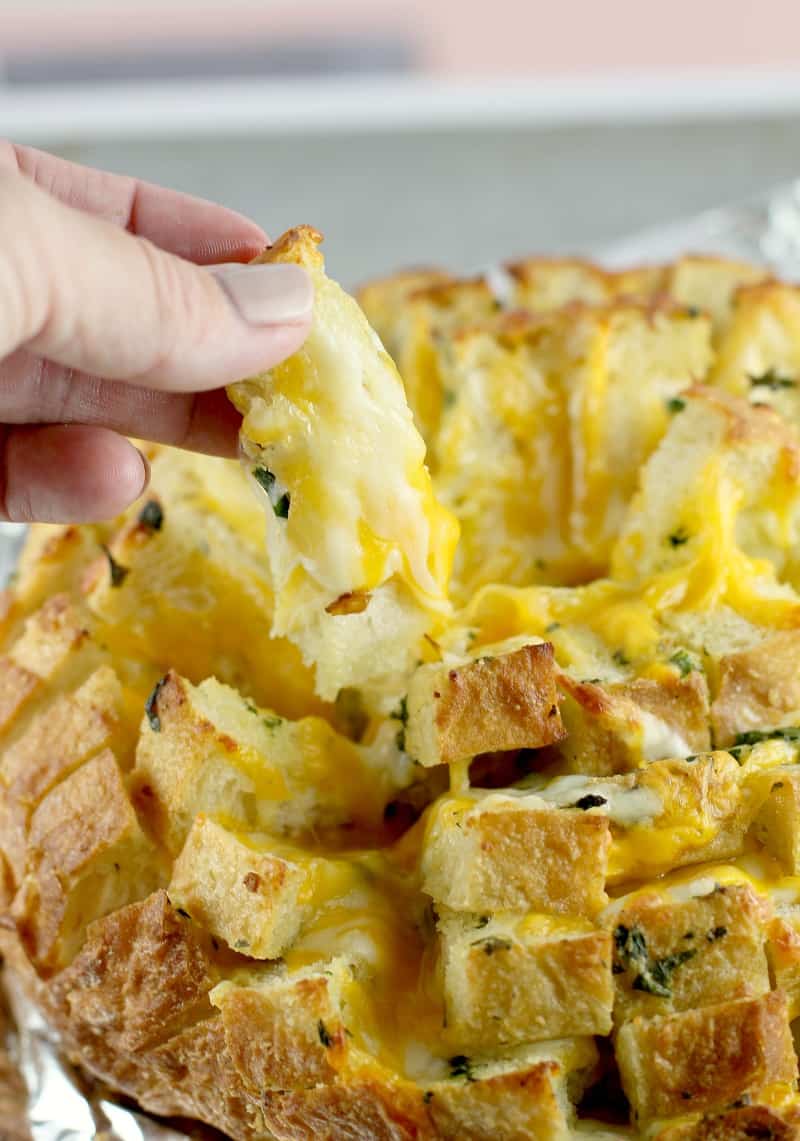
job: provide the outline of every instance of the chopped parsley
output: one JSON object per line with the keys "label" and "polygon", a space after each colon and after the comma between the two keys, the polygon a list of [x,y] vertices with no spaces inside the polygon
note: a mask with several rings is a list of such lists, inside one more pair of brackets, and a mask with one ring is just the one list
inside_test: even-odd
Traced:
{"label": "chopped parsley", "polygon": [[491,936],[476,940],[470,945],[475,946],[480,946],[486,955],[490,956],[497,952],[511,949],[513,943],[508,939],[494,936]]}
{"label": "chopped parsley", "polygon": [[676,548],[682,546],[688,542],[690,537],[688,530],[684,526],[680,526],[668,536],[668,541],[671,547]]}
{"label": "chopped parsley", "polygon": [[630,660],[624,652],[620,649],[613,651],[612,658],[613,662],[617,665],[624,668],[630,665]]}
{"label": "chopped parsley", "polygon": [[401,726],[396,735],[396,746],[400,752],[405,752],[405,734],[408,720],[407,695],[400,700],[399,707],[391,714],[392,718],[400,722]]}
{"label": "chopped parsley", "polygon": [[685,409],[686,405],[686,401],[679,397],[674,397],[666,400],[666,407],[668,412],[672,415],[674,415]]}
{"label": "chopped parsley", "polygon": [[108,562],[110,574],[111,586],[115,588],[121,586],[124,581],[130,572],[130,568],[119,564],[114,558],[110,550],[106,545],[102,545],[102,549]]}
{"label": "chopped parsley", "polygon": [[147,530],[151,532],[156,532],[161,530],[163,525],[164,515],[161,505],[157,500],[152,499],[145,504],[140,513],[138,519],[139,524]]}
{"label": "chopped parsley", "polygon": [[724,938],[728,932],[727,926],[720,925],[715,927],[707,933],[706,938],[707,942],[712,943]]}
{"label": "chopped parsley", "polygon": [[662,998],[670,998],[672,994],[672,977],[676,969],[696,955],[696,949],[685,949],[657,959],[649,957],[645,934],[638,927],[629,928],[621,923],[614,932],[614,941],[618,957],[625,969],[635,972],[632,984],[632,989],[646,992]]}
{"label": "chopped parsley", "polygon": [[429,1104],[433,1098],[434,1094],[432,1090],[426,1090],[423,1095],[423,1101],[425,1104]]}
{"label": "chopped parsley", "polygon": [[780,375],[775,367],[770,367],[766,372],[760,375],[749,374],[748,378],[752,387],[764,387],[773,391],[777,391],[783,389],[796,388],[797,382],[792,378]]}
{"label": "chopped parsley", "polygon": [[289,514],[290,502],[290,496],[288,492],[279,494],[276,487],[276,475],[263,466],[256,466],[253,470],[253,476],[267,494],[275,515],[280,518],[287,518]]}
{"label": "chopped parsley", "polygon": [[700,307],[694,305],[690,305],[686,307],[686,315],[690,318],[694,319],[700,316],[701,312]]}
{"label": "chopped parsley", "polygon": [[145,703],[145,711],[151,730],[155,732],[161,732],[161,722],[159,717],[157,704],[160,693],[167,681],[167,675],[164,675],[155,685]]}
{"label": "chopped parsley", "polygon": [[471,1061],[466,1055],[455,1055],[449,1059],[450,1073],[450,1078],[455,1078],[462,1077],[471,1082],[475,1080]]}
{"label": "chopped parsley", "polygon": [[776,739],[794,743],[800,743],[800,727],[788,727],[766,730],[755,730],[737,734],[734,743],[734,747],[741,746],[752,746],[767,740]]}
{"label": "chopped parsley", "polygon": [[685,677],[693,671],[696,667],[689,653],[684,649],[679,649],[670,657],[669,662],[674,665],[679,669],[681,677]]}
{"label": "chopped parsley", "polygon": [[575,802],[573,806],[585,811],[589,809],[604,806],[607,802],[607,798],[597,794],[590,794],[585,795]]}
{"label": "chopped parsley", "polygon": [[262,722],[266,729],[271,731],[279,727],[282,723],[282,718],[275,715],[267,715],[262,718]]}
{"label": "chopped parsley", "polygon": [[322,1019],[320,1019],[317,1026],[319,1039],[322,1045],[327,1049],[333,1045],[333,1038],[327,1029]]}

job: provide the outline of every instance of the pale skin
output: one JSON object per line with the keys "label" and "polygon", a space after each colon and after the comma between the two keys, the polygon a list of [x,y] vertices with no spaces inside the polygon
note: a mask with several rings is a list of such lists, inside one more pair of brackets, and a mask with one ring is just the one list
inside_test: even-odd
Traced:
{"label": "pale skin", "polygon": [[297,266],[245,266],[268,242],[258,225],[221,206],[128,178],[81,167],[35,150],[0,141],[0,519],[17,521],[78,522],[113,518],[145,490],[149,473],[147,463],[127,435],[228,457],[236,454],[239,418],[225,396],[223,385],[274,365],[301,346],[310,325],[313,290],[307,275]]}

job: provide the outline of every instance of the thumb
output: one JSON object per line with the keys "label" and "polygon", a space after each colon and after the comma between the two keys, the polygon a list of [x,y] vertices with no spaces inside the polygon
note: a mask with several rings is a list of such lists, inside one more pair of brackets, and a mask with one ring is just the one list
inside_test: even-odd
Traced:
{"label": "thumb", "polygon": [[0,172],[0,359],[20,347],[73,369],[150,388],[178,391],[212,389],[267,368],[291,354],[302,344],[310,324],[313,295],[312,281],[301,267],[294,265],[225,266],[209,272],[99,219],[59,203],[19,173]]}

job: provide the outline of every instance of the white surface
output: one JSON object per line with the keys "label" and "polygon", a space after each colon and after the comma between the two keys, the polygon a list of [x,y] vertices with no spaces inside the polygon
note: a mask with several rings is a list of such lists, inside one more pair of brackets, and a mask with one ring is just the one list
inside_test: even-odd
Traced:
{"label": "white surface", "polygon": [[123,139],[261,134],[282,135],[319,131],[338,132],[537,125],[548,126],[602,123],[622,124],[713,119],[731,121],[800,113],[800,74],[796,69],[642,75],[561,77],[507,81],[446,82],[420,78],[390,79],[368,78],[309,81],[224,81],[217,83],[170,83],[5,90],[0,85],[0,135],[48,144]]}

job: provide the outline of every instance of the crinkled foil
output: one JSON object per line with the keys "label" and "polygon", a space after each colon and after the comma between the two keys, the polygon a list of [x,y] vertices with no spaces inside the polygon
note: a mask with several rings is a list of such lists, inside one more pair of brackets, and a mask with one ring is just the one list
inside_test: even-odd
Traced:
{"label": "crinkled foil", "polygon": [[[60,1057],[57,1037],[47,1026],[33,1005],[10,986],[5,986],[11,1019],[4,1045],[3,1015],[0,1003],[0,1141],[112,1141],[179,1141],[195,1135],[157,1122],[113,1099],[107,1091],[85,1080]],[[673,259],[682,253],[714,253],[741,260],[765,264],[783,279],[800,281],[800,180],[756,197],[637,234],[596,252],[596,257],[609,267]],[[0,524],[0,582],[12,572],[24,534],[24,527]]]}

